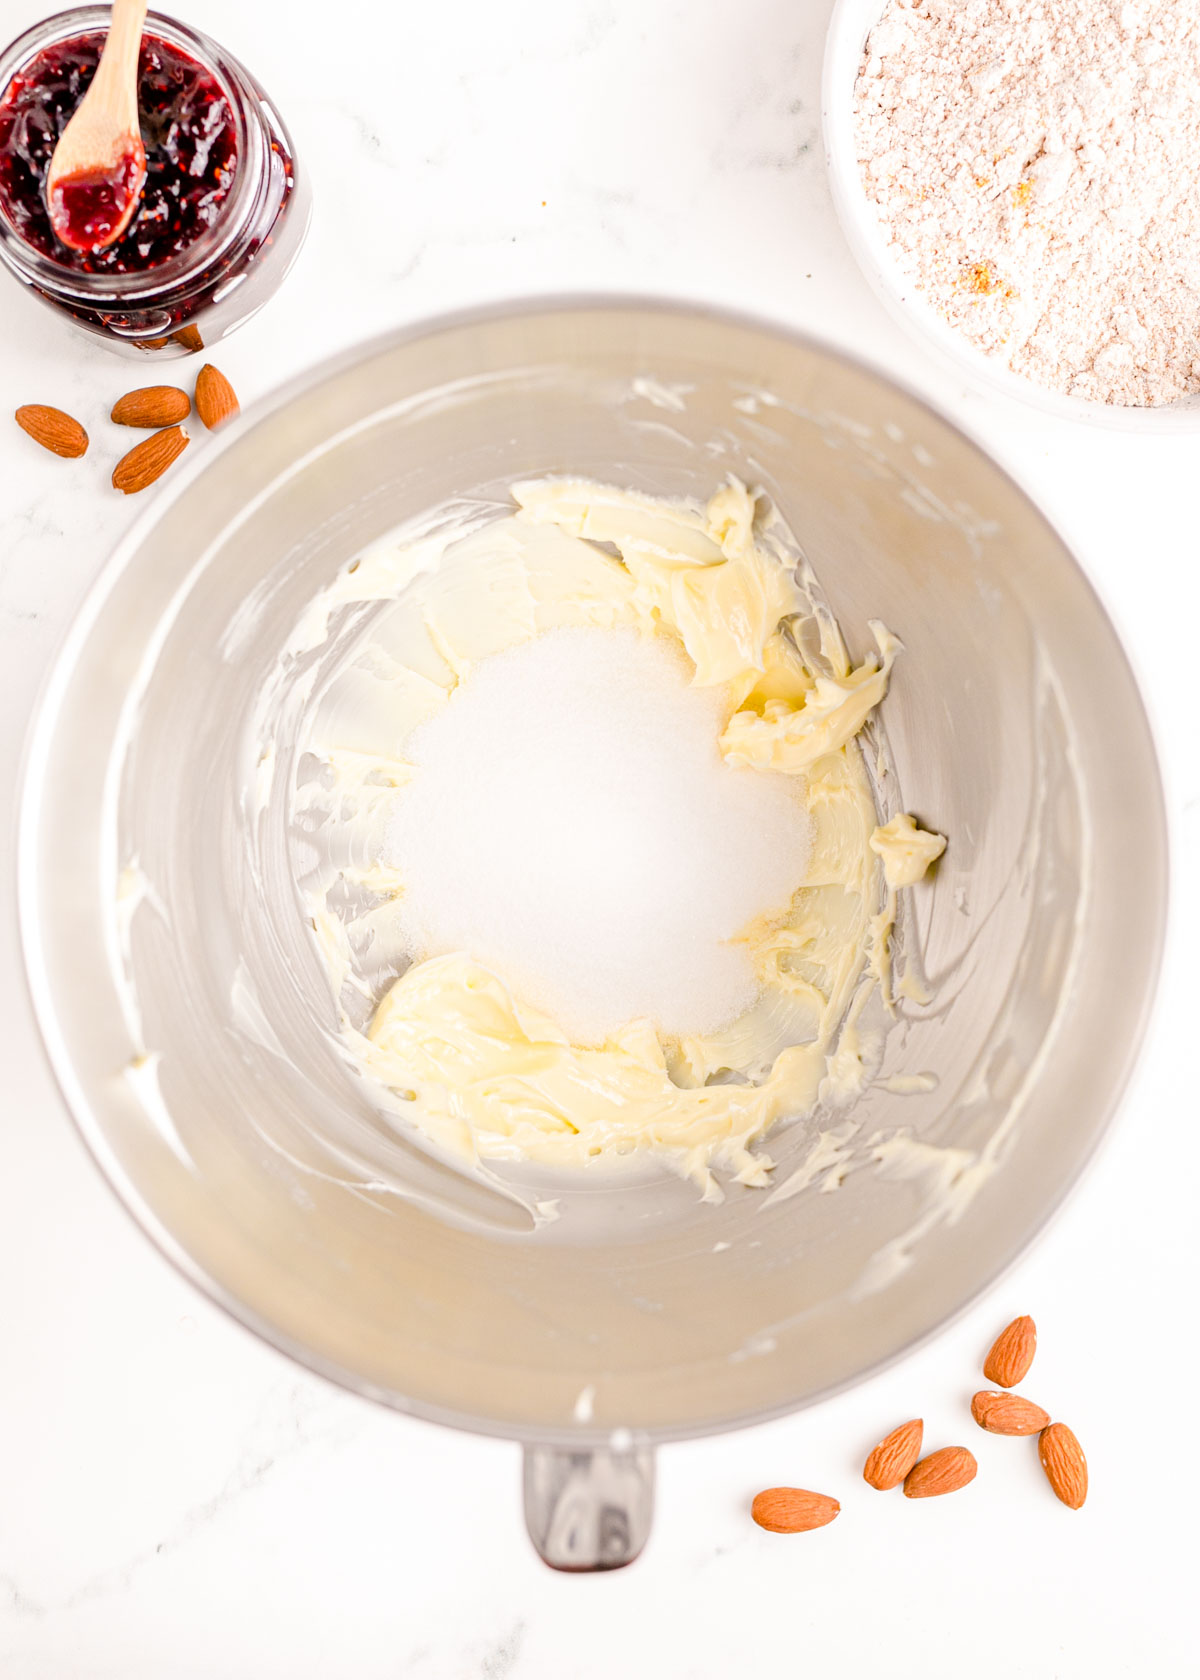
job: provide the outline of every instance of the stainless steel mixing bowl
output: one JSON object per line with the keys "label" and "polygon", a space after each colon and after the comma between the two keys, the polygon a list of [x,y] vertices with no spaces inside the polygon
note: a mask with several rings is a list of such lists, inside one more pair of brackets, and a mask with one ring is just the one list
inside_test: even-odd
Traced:
{"label": "stainless steel mixing bowl", "polygon": [[[653,1444],[763,1420],[855,1381],[934,1331],[1010,1263],[1061,1200],[1108,1123],[1141,1037],[1159,961],[1166,895],[1164,813],[1154,749],[1137,690],[1114,630],[1070,552],[1020,489],[956,428],[880,374],[813,342],[743,319],[681,306],[572,300],[490,310],[391,335],[308,373],[248,416],[166,486],[106,569],[59,658],[33,736],[23,815],[20,886],[28,973],[54,1068],[84,1136],[131,1211],[182,1269],[243,1322],[314,1370],[405,1412],[525,1442],[527,1517],[542,1555],[563,1566],[618,1564],[637,1552],[649,1520]],[[284,823],[246,816],[247,720],[263,677],[305,604],[361,544],[443,499],[558,470],[662,492],[707,494],[727,471],[767,487],[803,544],[858,652],[876,615],[905,641],[885,719],[905,804],[951,837],[949,850],[909,918],[937,996],[909,1003],[889,1045],[889,1071],[936,1074],[937,1088],[908,1095],[877,1082],[857,1102],[860,1140],[906,1128],[924,1145],[881,1171],[859,1166],[834,1194],[734,1190],[720,1207],[701,1206],[692,1187],[653,1171],[557,1189],[565,1217],[535,1227],[518,1203],[436,1161],[388,1123],[314,1023],[333,1019],[326,979],[286,884]],[[772,1136],[780,1183],[809,1152],[815,1127],[807,1121]]]}

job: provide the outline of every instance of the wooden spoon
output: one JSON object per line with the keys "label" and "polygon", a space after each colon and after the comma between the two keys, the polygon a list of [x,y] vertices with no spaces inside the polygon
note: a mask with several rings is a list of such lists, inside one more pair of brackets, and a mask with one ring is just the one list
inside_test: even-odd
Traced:
{"label": "wooden spoon", "polygon": [[76,251],[99,251],[121,238],[136,210],[146,175],[145,151],[140,135],[138,101],[139,53],[148,0],[114,0],[109,31],[94,78],[58,141],[46,180],[45,195],[51,224],[58,241]]}

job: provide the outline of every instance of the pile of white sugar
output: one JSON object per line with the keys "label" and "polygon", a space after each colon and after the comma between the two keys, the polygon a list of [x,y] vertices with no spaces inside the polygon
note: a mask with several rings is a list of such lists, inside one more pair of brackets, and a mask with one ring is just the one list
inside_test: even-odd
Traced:
{"label": "pile of white sugar", "polygon": [[901,267],[935,307],[974,344],[1043,387],[1117,405],[1159,405],[1200,390],[1200,0],[889,0],[868,40],[855,92],[855,126],[862,179]]}
{"label": "pile of white sugar", "polygon": [[738,1017],[759,990],[745,948],[729,942],[759,913],[783,908],[805,876],[812,834],[797,779],[727,766],[720,756],[721,702],[717,692],[689,687],[691,664],[666,638],[642,639],[632,631],[563,628],[481,662],[440,713],[409,736],[403,750],[418,772],[398,797],[387,840],[387,861],[401,874],[406,937],[416,958],[462,950],[499,975],[519,998],[548,1012],[576,1043],[597,1043],[633,1019],[649,1016],[668,1035],[710,1032]]}

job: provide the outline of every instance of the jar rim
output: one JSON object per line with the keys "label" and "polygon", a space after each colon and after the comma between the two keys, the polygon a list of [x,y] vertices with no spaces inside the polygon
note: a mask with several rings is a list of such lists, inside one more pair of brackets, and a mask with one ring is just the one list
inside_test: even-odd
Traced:
{"label": "jar rim", "polygon": [[[22,277],[55,291],[91,301],[109,299],[125,302],[160,298],[164,292],[179,289],[204,272],[236,242],[255,203],[264,163],[261,135],[247,123],[241,83],[247,74],[239,62],[208,35],[155,10],[148,12],[144,32],[190,54],[214,77],[228,102],[235,126],[238,163],[230,196],[216,223],[184,250],[149,269],[124,273],[80,271],[41,252],[18,233],[0,207],[0,253],[22,272]],[[107,34],[112,12],[106,5],[87,5],[59,12],[26,30],[0,53],[0,97],[20,70],[49,46],[92,32]]]}

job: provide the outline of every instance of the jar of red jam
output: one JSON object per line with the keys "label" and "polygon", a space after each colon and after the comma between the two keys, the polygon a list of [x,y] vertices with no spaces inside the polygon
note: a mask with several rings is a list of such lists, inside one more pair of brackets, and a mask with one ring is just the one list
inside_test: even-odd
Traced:
{"label": "jar of red jam", "polygon": [[262,88],[236,58],[201,33],[153,11],[147,19],[140,55],[139,108],[148,172],[137,211],[122,238],[101,251],[75,251],[57,242],[44,201],[44,184],[54,147],[95,73],[108,24],[108,7],[88,6],[58,14],[25,33],[0,56],[0,261],[41,299],[120,351],[176,357],[214,344],[254,314],[275,291],[297,255],[307,230],[310,205],[307,182],[297,167],[291,139]]}

